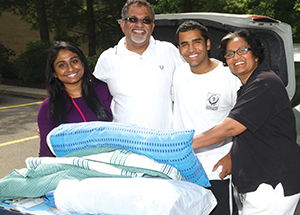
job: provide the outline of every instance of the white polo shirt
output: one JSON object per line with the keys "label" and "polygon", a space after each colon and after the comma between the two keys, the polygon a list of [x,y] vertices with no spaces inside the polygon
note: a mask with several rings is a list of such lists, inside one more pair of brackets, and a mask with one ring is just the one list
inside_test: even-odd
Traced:
{"label": "white polo shirt", "polygon": [[112,105],[113,121],[118,122],[134,124],[150,128],[161,129],[170,129],[172,126],[172,109],[171,88],[173,72],[178,64],[183,62],[178,50],[173,44],[156,40],[151,36],[149,45],[142,55],[136,53],[128,50],[125,46],[125,37],[121,39],[115,47],[107,50],[101,54],[96,65],[94,75],[108,84],[109,90],[113,97]]}

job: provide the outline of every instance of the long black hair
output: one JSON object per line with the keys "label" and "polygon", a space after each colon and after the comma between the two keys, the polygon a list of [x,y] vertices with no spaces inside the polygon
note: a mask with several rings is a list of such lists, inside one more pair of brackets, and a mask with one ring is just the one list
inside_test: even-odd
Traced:
{"label": "long black hair", "polygon": [[[46,73],[47,79],[47,88],[50,98],[50,103],[48,111],[48,115],[49,121],[54,121],[54,123],[58,125],[67,122],[67,116],[73,107],[73,104],[70,97],[65,95],[67,94],[64,84],[60,80],[54,76],[55,71],[54,67],[54,63],[57,57],[60,50],[68,50],[78,55],[80,59],[84,65],[84,73],[82,78],[82,82],[81,86],[82,90],[82,97],[84,101],[87,105],[95,114],[99,120],[104,121],[111,121],[112,117],[110,112],[101,104],[93,87],[91,82],[102,82],[105,86],[106,84],[99,80],[94,77],[89,68],[88,62],[86,58],[80,49],[75,45],[69,42],[58,41],[50,48],[47,61]],[[72,105],[68,111],[67,109],[67,102],[66,97]]]}

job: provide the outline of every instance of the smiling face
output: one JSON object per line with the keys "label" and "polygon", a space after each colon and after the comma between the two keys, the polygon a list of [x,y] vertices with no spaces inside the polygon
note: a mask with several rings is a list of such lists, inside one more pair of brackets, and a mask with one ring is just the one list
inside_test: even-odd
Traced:
{"label": "smiling face", "polygon": [[[135,52],[142,53],[147,47],[149,43],[149,40],[154,28],[154,23],[148,24],[143,24],[139,19],[138,23],[131,23],[127,20],[123,20],[120,24],[121,28],[124,33],[126,37],[126,45],[127,49],[128,49]],[[153,17],[152,17],[150,8],[149,8],[144,5],[133,5],[129,7],[128,12],[126,18],[133,17],[140,19],[149,18],[153,21]]]}
{"label": "smiling face", "polygon": [[78,55],[68,50],[64,49],[63,49],[59,51],[59,52],[56,59],[53,64],[54,71],[53,72],[54,77],[58,78],[65,86],[72,84],[81,84],[82,79],[84,72],[84,68],[83,64]]}
{"label": "smiling face", "polygon": [[[254,55],[252,51],[248,51],[247,53],[242,55],[237,55],[239,54],[235,53],[234,57],[226,60],[227,63],[231,71],[240,78],[243,84],[245,84],[250,76],[256,68],[258,65],[258,58]],[[230,52],[235,51],[241,47],[244,47],[251,48],[244,38],[238,37],[236,37],[229,41],[228,42],[226,48],[226,52]]]}
{"label": "smiling face", "polygon": [[201,33],[199,29],[193,29],[195,30],[191,30],[184,32],[179,32],[178,37],[179,44],[178,48],[180,52],[183,57],[189,64],[191,68],[192,72],[200,74],[207,70],[209,63],[210,63],[208,55],[208,51],[210,50],[210,42],[209,38],[206,43],[205,40]]}

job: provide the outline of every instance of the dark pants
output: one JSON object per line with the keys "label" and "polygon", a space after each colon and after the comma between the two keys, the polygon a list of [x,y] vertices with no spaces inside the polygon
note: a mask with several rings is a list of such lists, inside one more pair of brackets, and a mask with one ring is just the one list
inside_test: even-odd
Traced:
{"label": "dark pants", "polygon": [[[229,202],[230,196],[232,199],[232,203],[233,215],[238,215],[238,210],[236,204],[234,200],[232,191],[229,189],[229,185],[230,181],[229,179],[225,180],[210,180],[211,186],[210,188],[214,195],[217,200],[217,204],[213,211],[209,214],[212,215],[230,215],[230,200]],[[230,193],[229,192],[231,192],[231,196]]]}

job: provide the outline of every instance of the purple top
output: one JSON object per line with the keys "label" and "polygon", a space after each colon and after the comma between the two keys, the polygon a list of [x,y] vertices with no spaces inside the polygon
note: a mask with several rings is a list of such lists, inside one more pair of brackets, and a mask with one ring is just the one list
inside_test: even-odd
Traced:
{"label": "purple top", "polygon": [[[49,148],[46,141],[47,134],[54,128],[58,126],[53,123],[54,122],[49,121],[48,116],[48,109],[50,104],[50,100],[48,96],[42,104],[40,108],[38,113],[37,120],[40,132],[40,146],[39,157],[54,157]],[[109,92],[106,84],[101,82],[97,83],[92,82],[92,86],[93,86],[98,97],[100,101],[107,110],[111,113],[110,105],[111,103],[112,97]],[[86,119],[87,122],[94,121],[98,121],[98,119],[92,111],[85,103],[82,97],[78,98],[74,98],[74,100],[80,109]],[[71,123],[84,122],[83,118],[75,106],[74,105],[67,117],[67,122]],[[71,104],[68,99],[67,108],[69,108]]]}

